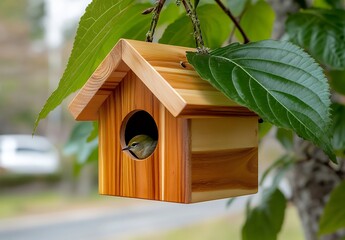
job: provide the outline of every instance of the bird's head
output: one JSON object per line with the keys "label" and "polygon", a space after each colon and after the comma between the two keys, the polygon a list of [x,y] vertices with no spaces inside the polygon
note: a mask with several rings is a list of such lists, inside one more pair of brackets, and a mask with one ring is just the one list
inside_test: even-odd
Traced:
{"label": "bird's head", "polygon": [[139,159],[143,159],[149,157],[153,152],[154,151],[157,144],[157,140],[152,139],[150,136],[142,134],[138,135],[137,135],[131,139],[126,147],[121,150],[125,151],[123,150],[128,150],[132,153]]}

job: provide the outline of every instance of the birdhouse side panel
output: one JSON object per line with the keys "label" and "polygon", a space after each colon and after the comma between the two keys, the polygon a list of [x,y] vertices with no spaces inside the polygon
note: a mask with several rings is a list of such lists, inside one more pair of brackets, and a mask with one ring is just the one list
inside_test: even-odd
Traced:
{"label": "birdhouse side panel", "polygon": [[191,155],[192,169],[192,202],[196,202],[256,193],[258,184],[258,156],[257,117],[235,117],[191,119],[191,141],[192,151]]}
{"label": "birdhouse side panel", "polygon": [[153,117],[155,122],[159,122],[159,102],[154,96],[142,83],[133,72],[130,71],[125,78],[117,87],[111,95],[102,106],[99,112],[99,189],[101,194],[129,197],[142,198],[156,200],[160,200],[161,196],[161,187],[159,173],[160,173],[159,150],[159,145],[152,155],[145,159],[141,160],[136,159],[121,149],[126,145],[123,130],[123,123],[126,118],[135,112],[144,110]]}

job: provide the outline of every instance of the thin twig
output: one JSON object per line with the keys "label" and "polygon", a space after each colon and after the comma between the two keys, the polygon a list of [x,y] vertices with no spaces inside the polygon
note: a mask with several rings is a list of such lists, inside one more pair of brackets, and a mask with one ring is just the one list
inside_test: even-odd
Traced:
{"label": "thin twig", "polygon": [[146,35],[146,41],[148,42],[152,42],[153,40],[154,33],[157,25],[160,14],[161,11],[164,4],[166,0],[157,0],[156,4],[152,12],[153,13],[151,23],[150,28]]}
{"label": "thin twig", "polygon": [[243,37],[244,41],[244,43],[249,43],[250,41],[249,39],[242,28],[237,20],[228,8],[219,0],[215,0],[215,1],[220,7],[230,18],[232,20],[236,27],[240,32]]}
{"label": "thin twig", "polygon": [[202,36],[199,19],[198,18],[196,12],[191,3],[190,0],[182,0],[182,2],[185,8],[187,14],[190,18],[191,19],[194,31],[194,36],[196,43],[197,48],[200,53],[208,53],[208,49],[205,47]]}

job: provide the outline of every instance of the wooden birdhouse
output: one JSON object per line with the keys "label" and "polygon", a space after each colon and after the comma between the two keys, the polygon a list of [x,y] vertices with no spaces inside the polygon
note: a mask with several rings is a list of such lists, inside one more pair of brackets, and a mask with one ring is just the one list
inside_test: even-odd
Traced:
{"label": "wooden birdhouse", "polygon": [[[121,39],[114,47],[76,96],[68,108],[76,120],[87,121],[99,121],[99,194],[184,203],[190,203],[256,193],[258,185],[258,117],[251,111],[231,101],[207,82],[201,79],[186,59],[186,51],[194,51],[189,48]],[[132,152],[124,149],[136,135],[148,135],[157,142],[151,155],[142,160]]]}

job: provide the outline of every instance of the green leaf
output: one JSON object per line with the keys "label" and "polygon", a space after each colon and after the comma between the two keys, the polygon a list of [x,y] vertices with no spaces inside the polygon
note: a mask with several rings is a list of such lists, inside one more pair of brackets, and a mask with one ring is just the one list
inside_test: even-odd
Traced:
{"label": "green leaf", "polygon": [[259,135],[259,140],[260,140],[264,137],[265,137],[267,133],[271,130],[272,126],[272,124],[268,122],[262,122],[264,123],[260,123],[259,126],[259,132],[258,137]]}
{"label": "green leaf", "polygon": [[260,205],[250,210],[245,223],[242,229],[242,240],[251,240],[255,239],[260,240],[276,240],[279,232],[280,232],[284,220],[286,204],[286,200],[284,196],[280,190],[272,188],[263,192],[263,196]]}
{"label": "green leaf", "polygon": [[[247,8],[243,15],[241,19],[240,24],[246,34],[251,41],[257,41],[271,38],[272,31],[275,18],[275,13],[270,4],[266,2],[262,1],[258,1],[257,3]],[[236,38],[243,42],[243,39],[239,31],[236,29]],[[253,23],[260,23],[256,24],[253,28]]]}
{"label": "green leaf", "polygon": [[68,140],[63,149],[64,153],[69,156],[75,156],[76,160],[74,167],[74,173],[77,175],[82,167],[86,164],[90,162],[98,160],[98,138],[94,137],[91,141],[86,140],[89,135],[90,137],[90,132],[92,133],[95,126],[92,122],[82,122],[75,125]]}
{"label": "green leaf", "polygon": [[294,162],[294,158],[290,155],[286,154],[279,158],[270,165],[263,173],[259,184],[262,185],[263,185],[268,175],[273,171],[276,173],[274,178],[273,179],[272,185],[273,187],[277,187],[279,185],[280,181],[284,175],[290,167]]}
{"label": "green leaf", "polygon": [[240,16],[244,10],[248,2],[248,0],[227,0],[227,3],[228,7],[233,15],[236,17]]}
{"label": "green leaf", "polygon": [[329,76],[330,84],[333,90],[334,90],[341,94],[345,95],[345,70],[339,71],[335,70],[333,71],[329,71]]}
{"label": "green leaf", "polygon": [[344,206],[345,192],[345,181],[343,181],[331,192],[329,201],[328,201],[326,205],[323,213],[320,219],[319,226],[319,235],[329,234],[334,232],[338,230],[338,229],[345,228],[345,210]]}
{"label": "green leaf", "polygon": [[212,51],[209,55],[187,52],[188,61],[192,64],[201,77],[209,82],[231,99],[255,112],[266,121],[270,122],[279,127],[293,130],[300,136],[312,142],[323,149],[333,161],[337,161],[333,152],[330,135],[330,119],[329,115],[330,103],[330,96],[328,83],[321,68],[317,65],[311,57],[298,47],[288,42],[282,42],[269,40],[242,45],[237,43]]}
{"label": "green leaf", "polygon": [[164,7],[160,15],[158,23],[158,26],[164,25],[168,25],[172,23],[181,15],[183,8],[179,6],[176,5],[176,3],[172,2],[165,7]]}
{"label": "green leaf", "polygon": [[200,1],[201,0],[194,0],[194,9],[197,9],[198,5]]}
{"label": "green leaf", "polygon": [[98,137],[98,122],[96,121],[94,122],[93,123],[93,128],[88,137],[87,138],[87,142],[90,142]]}
{"label": "green leaf", "polygon": [[291,15],[286,22],[286,28],[290,38],[294,42],[304,48],[314,57],[323,64],[332,69],[338,69],[340,70],[345,68],[345,11],[341,10],[311,9],[310,9]]}
{"label": "green leaf", "polygon": [[313,3],[313,7],[318,8],[330,9],[332,8],[326,0],[314,0]]}
{"label": "green leaf", "polygon": [[293,132],[290,130],[279,128],[278,129],[276,135],[277,140],[278,140],[285,149],[289,151],[293,151]]}
{"label": "green leaf", "polygon": [[340,104],[332,104],[333,116],[333,125],[332,129],[333,133],[333,148],[340,153],[338,154],[343,156],[345,152],[345,106]]}
{"label": "green leaf", "polygon": [[86,162],[90,154],[94,148],[98,146],[98,139],[97,137],[90,141],[87,141],[87,138],[93,130],[93,123],[91,122],[81,122],[77,124],[76,124],[72,131],[70,136],[67,142],[64,147],[63,152],[64,150],[64,154],[71,156],[72,155],[76,155],[77,157],[78,162],[82,163]]}
{"label": "green leaf", "polygon": [[334,8],[343,9],[345,8],[345,0],[325,0],[326,2]]}
{"label": "green leaf", "polygon": [[88,154],[88,158],[83,162],[78,161],[80,160],[74,161],[73,172],[74,176],[79,176],[80,173],[83,167],[87,164],[92,163],[96,161],[97,161],[98,157],[98,147],[93,147],[95,148],[92,148],[90,153]]}
{"label": "green leaf", "polygon": [[[216,48],[221,46],[225,42],[229,35],[231,31],[233,25],[230,20],[222,11],[219,7],[213,4],[206,4],[198,7],[197,11],[203,37],[206,46],[210,48]],[[190,18],[184,15],[168,26],[162,36],[158,43],[160,43],[190,47],[195,47],[195,41],[193,35],[193,29]]]}
{"label": "green leaf", "polygon": [[[139,4],[132,0],[94,0],[86,9],[85,13],[81,18],[74,43],[74,46],[65,71],[60,81],[58,88],[54,91],[45,104],[38,117],[35,124],[35,130],[40,120],[44,118],[64,100],[69,95],[82,87],[116,43],[121,37],[136,38],[142,36],[135,31],[130,32],[132,29],[149,29],[150,16],[146,15],[141,15],[142,11],[148,8],[151,4]],[[130,35],[134,32],[134,35]]]}

